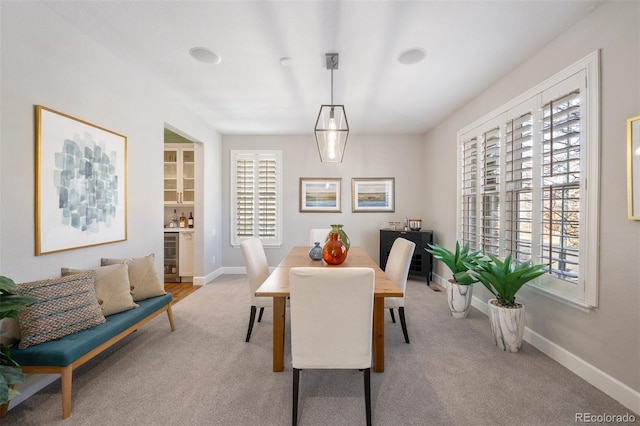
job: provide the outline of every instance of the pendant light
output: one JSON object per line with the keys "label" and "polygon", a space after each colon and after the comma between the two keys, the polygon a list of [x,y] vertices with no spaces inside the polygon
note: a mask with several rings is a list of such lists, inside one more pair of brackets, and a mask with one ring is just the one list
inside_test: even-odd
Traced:
{"label": "pendant light", "polygon": [[331,71],[331,104],[321,106],[317,121],[315,127],[315,136],[320,157],[322,162],[342,162],[347,140],[349,129],[345,110],[343,105],[333,105],[333,70],[338,69],[339,57],[337,53],[326,53],[326,63],[327,69]]}

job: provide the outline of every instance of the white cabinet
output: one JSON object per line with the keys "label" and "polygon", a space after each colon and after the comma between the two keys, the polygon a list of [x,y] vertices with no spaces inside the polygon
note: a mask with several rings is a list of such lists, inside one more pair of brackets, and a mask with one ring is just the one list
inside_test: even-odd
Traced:
{"label": "white cabinet", "polygon": [[194,241],[195,233],[192,231],[181,231],[179,234],[179,274],[181,278],[186,277],[194,277]]}
{"label": "white cabinet", "polygon": [[176,206],[182,205],[193,206],[195,199],[195,175],[194,171],[195,161],[195,152],[192,144],[165,144],[164,153],[164,201],[165,205]]}

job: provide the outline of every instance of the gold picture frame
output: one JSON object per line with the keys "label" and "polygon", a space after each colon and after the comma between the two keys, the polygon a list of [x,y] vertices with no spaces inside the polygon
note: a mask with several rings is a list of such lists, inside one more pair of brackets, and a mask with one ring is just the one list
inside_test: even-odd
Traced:
{"label": "gold picture frame", "polygon": [[628,186],[628,218],[632,220],[640,220],[640,115],[627,119],[627,164]]}
{"label": "gold picture frame", "polygon": [[300,178],[299,197],[299,212],[341,212],[341,178]]}
{"label": "gold picture frame", "polygon": [[395,212],[395,178],[391,177],[384,177],[380,178],[352,178],[351,187],[352,197],[352,212]]}
{"label": "gold picture frame", "polygon": [[35,150],[35,256],[39,255],[127,240],[127,137],[84,121],[37,104],[35,110],[36,131]]}

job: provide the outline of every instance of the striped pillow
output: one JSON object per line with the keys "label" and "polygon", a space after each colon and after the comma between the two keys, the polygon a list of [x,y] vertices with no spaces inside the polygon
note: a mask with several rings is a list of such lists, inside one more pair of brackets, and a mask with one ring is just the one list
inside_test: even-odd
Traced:
{"label": "striped pillow", "polygon": [[18,315],[21,334],[20,349],[48,341],[58,339],[67,335],[104,323],[105,319],[97,300],[94,285],[94,270],[58,278],[19,284],[15,293],[35,298],[37,302],[29,306],[21,308]]}

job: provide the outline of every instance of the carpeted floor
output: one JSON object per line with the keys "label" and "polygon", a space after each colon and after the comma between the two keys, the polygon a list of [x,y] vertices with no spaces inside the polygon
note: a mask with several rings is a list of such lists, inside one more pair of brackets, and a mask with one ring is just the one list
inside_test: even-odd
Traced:
{"label": "carpeted floor", "polygon": [[[234,275],[219,278],[173,306],[177,331],[171,334],[166,316],[160,316],[108,351],[74,372],[71,418],[62,421],[59,380],[11,410],[1,424],[40,425],[286,425],[291,423],[291,373],[289,342],[285,348],[285,372],[271,372],[271,311],[267,310],[261,323],[256,323],[250,343],[245,343],[249,309],[249,297],[244,276]],[[453,319],[448,312],[444,292],[433,292],[421,280],[408,282],[406,314],[411,344],[404,343],[400,323],[393,324],[386,313],[386,369],[384,373],[372,373],[373,424],[379,425],[574,425],[576,413],[624,414],[630,411],[526,343],[517,355],[498,350],[492,341],[487,317],[474,309],[467,319]],[[364,425],[363,374],[355,371],[303,371],[301,375],[299,425]]]}

